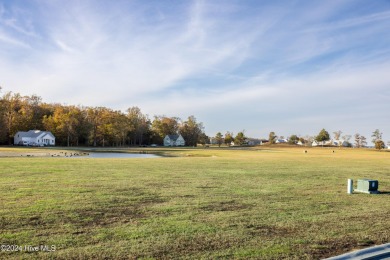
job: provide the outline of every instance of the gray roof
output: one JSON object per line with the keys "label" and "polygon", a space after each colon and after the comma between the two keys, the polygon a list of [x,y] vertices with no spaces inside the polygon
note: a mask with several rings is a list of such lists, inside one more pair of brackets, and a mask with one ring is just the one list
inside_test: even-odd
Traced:
{"label": "gray roof", "polygon": [[176,141],[179,137],[181,135],[166,135],[168,136],[170,140]]}
{"label": "gray roof", "polygon": [[23,132],[21,131],[17,132],[17,136],[18,135],[21,137],[23,137],[36,138],[42,135],[43,134],[47,135],[51,135],[54,139],[55,138],[53,134],[51,132],[47,131],[34,130],[30,130],[27,132]]}

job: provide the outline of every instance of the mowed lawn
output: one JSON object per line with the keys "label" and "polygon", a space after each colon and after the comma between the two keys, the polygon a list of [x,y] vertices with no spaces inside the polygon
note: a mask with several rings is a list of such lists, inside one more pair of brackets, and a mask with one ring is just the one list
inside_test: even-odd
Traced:
{"label": "mowed lawn", "polygon": [[[183,157],[173,157],[145,159],[31,158],[0,158],[0,244],[5,245],[55,246],[55,252],[17,252],[1,251],[0,258],[7,259],[34,258],[61,259],[169,259],[173,258],[188,259],[317,259],[342,253],[354,249],[390,242],[390,153],[355,149],[337,149],[311,148],[306,155],[301,148],[281,148],[275,147],[243,150],[225,149],[172,149],[166,151]],[[380,195],[356,194],[350,195],[346,194],[348,178],[370,178],[379,180]]]}

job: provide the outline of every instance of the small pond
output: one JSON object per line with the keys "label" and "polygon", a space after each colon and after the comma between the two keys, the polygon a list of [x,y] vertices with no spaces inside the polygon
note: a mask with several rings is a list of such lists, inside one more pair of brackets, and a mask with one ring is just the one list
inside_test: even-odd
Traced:
{"label": "small pond", "polygon": [[[128,153],[109,153],[100,152],[96,153],[88,153],[90,154],[82,157],[91,158],[158,158],[163,157],[153,154],[146,154]],[[73,157],[76,158],[81,158],[79,157]]]}

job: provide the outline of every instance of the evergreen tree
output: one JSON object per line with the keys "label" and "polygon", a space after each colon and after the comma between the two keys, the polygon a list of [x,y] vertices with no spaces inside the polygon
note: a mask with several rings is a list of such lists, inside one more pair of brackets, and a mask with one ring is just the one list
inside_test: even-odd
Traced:
{"label": "evergreen tree", "polygon": [[323,128],[317,136],[316,136],[315,140],[319,142],[329,141],[328,140],[330,139],[329,133],[324,129]]}

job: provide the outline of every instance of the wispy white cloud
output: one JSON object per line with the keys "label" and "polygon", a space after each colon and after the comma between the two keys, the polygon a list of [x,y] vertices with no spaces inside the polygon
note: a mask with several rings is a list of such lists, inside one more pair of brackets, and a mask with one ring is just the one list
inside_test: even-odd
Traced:
{"label": "wispy white cloud", "polygon": [[355,27],[367,24],[380,22],[385,21],[383,22],[388,22],[390,18],[390,11],[383,11],[385,12],[380,12],[372,14],[366,15],[360,17],[347,19],[345,20],[323,24],[306,30],[305,32],[331,31],[343,29],[347,29],[353,27]]}
{"label": "wispy white cloud", "polygon": [[[119,97],[133,97],[136,91],[138,95],[168,88],[186,77],[217,66],[222,63],[233,63],[242,58],[246,43],[244,36],[238,42],[234,40],[239,36],[237,32],[227,32],[223,34],[213,35],[217,22],[203,22],[206,18],[201,16],[204,8],[197,3],[187,11],[191,14],[184,25],[178,24],[172,28],[166,24],[158,25],[152,28],[133,27],[134,19],[110,17],[101,17],[95,14],[83,14],[81,18],[77,15],[80,7],[70,11],[70,17],[79,17],[59,24],[52,22],[47,30],[53,42],[60,49],[43,53],[42,60],[53,73],[67,79],[68,84],[67,88],[73,88],[86,93],[95,93],[101,98],[101,92],[96,92],[97,85],[103,88],[108,85],[113,90],[118,92]],[[111,34],[111,23],[121,24],[119,35]],[[199,31],[204,31],[204,36],[200,41]],[[46,88],[40,81],[37,87]],[[53,96],[58,92],[53,90]]]}
{"label": "wispy white cloud", "polygon": [[22,26],[18,25],[18,21],[14,18],[10,18],[12,19],[8,19],[4,20],[4,24],[18,32],[27,36],[30,36],[37,37],[36,33],[32,30],[31,26],[31,22],[29,21],[27,24],[27,28]]}
{"label": "wispy white cloud", "polygon": [[3,42],[5,44],[9,44],[13,46],[25,48],[30,48],[29,44],[28,44],[24,42],[14,38],[6,33],[2,32],[0,28],[0,42]]}

